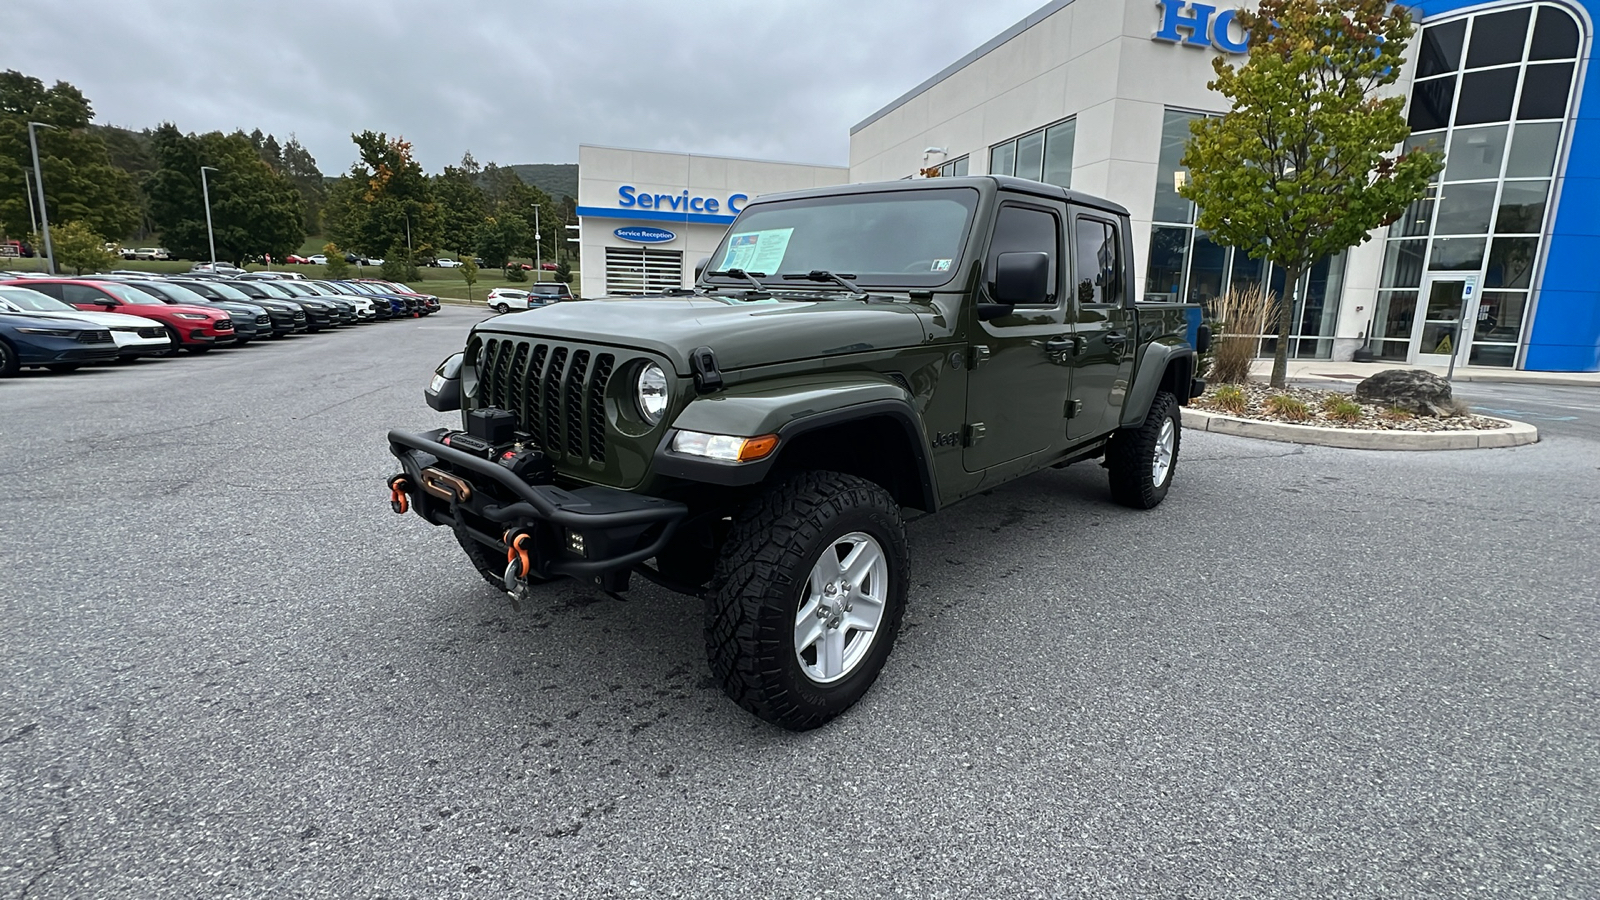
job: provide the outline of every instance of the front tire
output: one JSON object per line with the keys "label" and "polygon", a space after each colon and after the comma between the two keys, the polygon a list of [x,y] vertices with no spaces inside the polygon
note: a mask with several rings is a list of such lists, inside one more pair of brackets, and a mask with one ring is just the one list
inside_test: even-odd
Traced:
{"label": "front tire", "polygon": [[4,340],[0,338],[0,377],[8,377],[16,375],[20,369],[20,358],[14,349]]}
{"label": "front tire", "polygon": [[1150,509],[1160,504],[1165,497],[1174,477],[1181,443],[1181,425],[1177,398],[1169,392],[1161,391],[1155,395],[1144,422],[1138,427],[1121,429],[1114,436],[1107,450],[1106,460],[1113,499],[1119,504],[1137,509]]}
{"label": "front tire", "polygon": [[504,303],[499,303],[494,305],[494,310],[499,314],[505,314],[509,313],[510,309],[508,305]]}
{"label": "front tire", "polygon": [[905,608],[908,574],[906,542],[899,508],[885,489],[862,478],[831,472],[803,472],[771,488],[738,516],[721,554],[706,603],[705,639],[711,672],[731,699],[761,719],[791,730],[807,730],[825,724],[855,704],[873,684],[891,652]]}

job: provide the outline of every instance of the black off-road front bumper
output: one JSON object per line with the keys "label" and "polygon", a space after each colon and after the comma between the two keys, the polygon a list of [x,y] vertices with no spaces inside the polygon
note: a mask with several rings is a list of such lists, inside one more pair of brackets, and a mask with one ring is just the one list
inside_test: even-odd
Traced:
{"label": "black off-road front bumper", "polygon": [[600,486],[585,486],[567,490],[553,484],[531,483],[495,461],[440,443],[451,432],[441,429],[419,434],[396,430],[388,432],[389,447],[403,469],[392,485],[405,494],[409,506],[431,524],[448,526],[505,557],[509,533],[528,533],[532,538],[529,554],[530,573],[546,578],[565,576],[598,581],[608,589],[621,590],[630,569],[660,552],[688,511],[684,504]]}

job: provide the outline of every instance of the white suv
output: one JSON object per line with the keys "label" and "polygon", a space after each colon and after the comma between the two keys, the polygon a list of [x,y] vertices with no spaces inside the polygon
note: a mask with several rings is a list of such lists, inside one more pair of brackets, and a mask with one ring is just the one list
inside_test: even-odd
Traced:
{"label": "white suv", "polygon": [[508,288],[493,288],[487,295],[486,302],[489,307],[500,313],[507,313],[514,309],[525,310],[530,308],[528,291]]}

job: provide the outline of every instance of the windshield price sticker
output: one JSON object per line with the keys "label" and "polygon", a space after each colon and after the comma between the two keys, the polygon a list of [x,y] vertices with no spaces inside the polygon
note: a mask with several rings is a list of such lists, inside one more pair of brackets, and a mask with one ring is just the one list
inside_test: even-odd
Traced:
{"label": "windshield price sticker", "polygon": [[932,260],[931,272],[945,272],[949,271],[952,264],[952,259],[944,258]]}
{"label": "windshield price sticker", "polygon": [[720,269],[725,270],[738,268],[748,272],[776,274],[784,258],[794,228],[784,228],[731,235]]}

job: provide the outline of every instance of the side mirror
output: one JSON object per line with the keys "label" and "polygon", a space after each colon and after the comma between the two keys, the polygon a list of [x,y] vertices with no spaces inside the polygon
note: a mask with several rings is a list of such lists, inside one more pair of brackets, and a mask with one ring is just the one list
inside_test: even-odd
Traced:
{"label": "side mirror", "polygon": [[460,382],[460,372],[463,360],[463,353],[456,353],[446,359],[437,367],[429,385],[425,390],[425,399],[428,405],[436,411],[445,412],[461,409]]}
{"label": "side mirror", "polygon": [[1047,253],[1040,251],[1002,252],[997,259],[994,281],[994,299],[999,305],[1036,305],[1048,302],[1050,261]]}
{"label": "side mirror", "polygon": [[711,262],[710,257],[702,257],[694,264],[694,272],[695,280],[698,282]]}
{"label": "side mirror", "polygon": [[1205,353],[1211,348],[1212,342],[1212,330],[1210,326],[1206,324],[1202,324],[1198,326],[1196,336],[1196,351],[1199,353]]}

